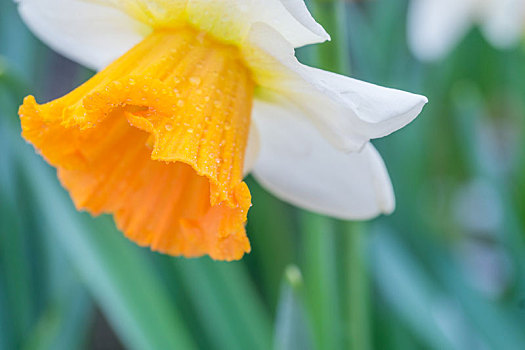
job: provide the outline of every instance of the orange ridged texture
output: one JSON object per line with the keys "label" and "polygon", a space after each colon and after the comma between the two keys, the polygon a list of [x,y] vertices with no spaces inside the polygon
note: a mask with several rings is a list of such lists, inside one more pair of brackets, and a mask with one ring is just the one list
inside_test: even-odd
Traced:
{"label": "orange ridged texture", "polygon": [[122,57],[66,96],[40,106],[31,95],[26,98],[19,111],[24,136],[57,169],[60,180],[69,191],[77,207],[93,214],[112,213],[119,228],[136,243],[164,253],[192,257],[208,254],[214,259],[227,260],[238,259],[251,250],[244,226],[251,199],[248,188],[242,180],[244,157],[249,130],[254,83],[236,48],[219,42],[205,34],[189,27],[167,30],[156,30]]}

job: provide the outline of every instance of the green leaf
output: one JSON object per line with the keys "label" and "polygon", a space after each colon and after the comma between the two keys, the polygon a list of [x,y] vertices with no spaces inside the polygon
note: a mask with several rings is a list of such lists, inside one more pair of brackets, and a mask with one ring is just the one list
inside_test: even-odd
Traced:
{"label": "green leaf", "polygon": [[36,289],[34,288],[31,267],[31,256],[28,244],[30,237],[27,227],[26,222],[20,214],[24,208],[21,204],[19,176],[20,174],[14,157],[11,153],[3,122],[0,119],[0,149],[4,150],[0,167],[0,233],[0,268],[2,272],[0,276],[4,308],[1,309],[2,318],[9,320],[1,335],[9,343],[18,343],[31,327],[36,311]]}
{"label": "green leaf", "polygon": [[371,291],[370,287],[367,250],[369,233],[364,224],[345,222],[342,224],[343,232],[341,232],[344,243],[341,246],[339,253],[343,260],[342,267],[343,274],[342,279],[345,283],[343,287],[343,298],[346,303],[345,307],[346,313],[345,313],[348,332],[345,332],[350,348],[358,350],[368,350],[373,348],[371,337],[370,296]]}
{"label": "green leaf", "polygon": [[[294,242],[296,228],[293,221],[295,212],[293,208],[279,200],[267,192],[252,178],[248,178],[247,183],[252,194],[253,205],[249,212],[247,227],[247,231],[252,247],[252,252],[243,259],[249,266],[260,281],[260,287],[263,291],[266,300],[268,300],[273,311],[276,306],[284,269],[296,259],[296,246]],[[271,253],[271,260],[267,257]]]}
{"label": "green leaf", "polygon": [[304,242],[304,269],[305,289],[307,293],[307,303],[312,319],[313,327],[316,339],[317,349],[342,349],[342,334],[343,330],[341,310],[341,304],[339,292],[340,286],[337,271],[337,259],[336,255],[337,241],[337,234],[334,220],[310,213],[303,212],[301,216],[301,226]]}
{"label": "green leaf", "polygon": [[49,303],[47,308],[43,313],[32,334],[27,334],[25,338],[23,349],[30,350],[45,350],[49,349],[58,350],[80,349],[85,347],[89,328],[92,322],[93,310],[91,300],[83,287],[77,284],[69,292],[66,298],[53,303]]}
{"label": "green leaf", "polygon": [[233,262],[229,263],[214,261],[208,258],[194,259],[190,260],[181,258],[174,261],[174,265],[181,277],[195,311],[195,315],[217,349],[267,349],[271,348],[272,330],[270,319],[244,267],[242,262]]}
{"label": "green leaf", "polygon": [[443,304],[445,297],[438,287],[422,269],[417,261],[412,258],[400,242],[393,235],[382,229],[371,242],[372,255],[375,259],[373,269],[375,280],[383,297],[403,321],[407,323],[432,349],[456,349],[455,345],[447,337],[438,323],[436,313]]}
{"label": "green leaf", "polygon": [[305,310],[303,299],[304,294],[302,276],[300,270],[295,265],[291,265],[286,269],[284,279],[281,289],[281,295],[278,306],[278,311],[275,326],[275,340],[274,349],[279,350],[310,350],[314,348],[313,338],[312,337],[310,323]]}

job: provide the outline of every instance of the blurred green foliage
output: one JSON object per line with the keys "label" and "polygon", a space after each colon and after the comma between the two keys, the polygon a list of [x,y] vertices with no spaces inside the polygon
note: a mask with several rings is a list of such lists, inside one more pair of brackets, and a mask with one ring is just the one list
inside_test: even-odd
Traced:
{"label": "blurred green foliage", "polygon": [[525,111],[525,48],[496,52],[475,29],[445,61],[433,64],[418,63],[407,50],[405,34],[406,1],[371,1],[360,3],[338,1],[309,1],[312,10],[332,35],[334,42],[299,50],[303,62],[351,75],[363,80],[427,95],[431,101],[417,120],[399,132],[376,142],[388,165],[396,191],[398,207],[395,214],[362,224],[341,222],[301,211],[277,200],[248,178],[254,201],[247,228],[252,244],[252,254],[235,263],[214,262],[207,258],[189,260],[163,256],[135,246],[116,230],[109,217],[94,218],[76,211],[51,169],[20,137],[17,107],[29,92],[42,101],[58,97],[93,74],[58,56],[33,37],[19,19],[14,2],[3,0],[0,9],[0,349],[104,349],[119,346],[111,337],[113,331],[124,348],[135,349],[517,349],[525,349],[525,162],[523,134]]}

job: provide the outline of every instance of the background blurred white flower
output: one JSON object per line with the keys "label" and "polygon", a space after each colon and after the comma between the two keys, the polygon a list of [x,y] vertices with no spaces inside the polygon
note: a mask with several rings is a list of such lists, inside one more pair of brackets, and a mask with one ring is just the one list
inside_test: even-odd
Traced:
{"label": "background blurred white flower", "polygon": [[515,45],[519,40],[524,30],[525,20],[525,1],[521,0],[412,0],[409,5],[408,22],[408,42],[412,51],[419,59],[428,61],[440,59],[448,53],[468,31],[474,25],[479,25],[487,40],[497,48],[506,48]]}

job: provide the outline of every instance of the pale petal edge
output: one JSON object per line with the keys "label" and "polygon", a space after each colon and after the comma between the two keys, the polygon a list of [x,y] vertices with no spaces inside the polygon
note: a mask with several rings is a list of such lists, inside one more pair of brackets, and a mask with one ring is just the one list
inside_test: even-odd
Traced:
{"label": "pale petal edge", "polygon": [[298,110],[288,106],[277,105],[258,101],[254,109],[254,119],[260,132],[261,144],[259,159],[253,171],[254,177],[267,189],[279,198],[305,209],[340,219],[355,220],[364,220],[372,218],[382,213],[388,214],[394,210],[395,204],[393,189],[384,163],[377,151],[370,143],[366,144],[360,152],[345,153],[338,150],[328,143]]}

